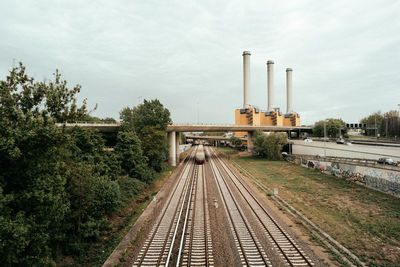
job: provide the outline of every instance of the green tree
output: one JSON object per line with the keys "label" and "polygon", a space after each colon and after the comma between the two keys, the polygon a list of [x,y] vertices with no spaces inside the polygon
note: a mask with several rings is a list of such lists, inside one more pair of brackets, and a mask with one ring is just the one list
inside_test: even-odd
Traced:
{"label": "green tree", "polygon": [[238,148],[242,146],[242,140],[239,138],[235,136],[231,136],[229,140],[230,143],[233,147]]}
{"label": "green tree", "polygon": [[12,70],[5,80],[0,80],[0,260],[0,266],[45,266],[54,265],[53,257],[61,251],[74,251],[74,247],[79,248],[82,242],[97,239],[104,225],[103,216],[119,208],[120,195],[119,186],[115,178],[120,173],[119,160],[103,150],[104,142],[98,132],[77,128],[69,129],[56,127],[55,122],[74,121],[82,120],[87,117],[86,104],[78,107],[75,95],[81,90],[79,85],[70,90],[57,71],[53,81],[45,82],[36,82],[25,73],[25,67],[21,64]]}
{"label": "green tree", "polygon": [[148,182],[152,180],[153,176],[147,167],[147,158],[143,154],[141,147],[141,142],[137,136],[135,132],[127,131],[119,131],[117,138],[117,143],[114,151],[116,155],[121,163],[121,167],[123,171],[124,171],[132,177],[138,179],[142,181]]}
{"label": "green tree", "polygon": [[161,104],[159,100],[155,99],[150,101],[144,100],[143,104],[141,104],[133,108],[125,107],[120,113],[120,117],[122,121],[121,127],[123,131],[135,131],[141,142],[141,146],[143,153],[148,159],[148,163],[151,168],[158,172],[162,171],[162,162],[166,157],[168,150],[167,137],[165,132],[167,125],[171,123],[170,112]]}
{"label": "green tree", "polygon": [[324,124],[326,124],[327,137],[334,138],[340,137],[339,136],[339,130],[341,130],[341,133],[344,134],[343,128],[345,127],[345,123],[342,119],[328,118],[329,119],[319,121],[314,124],[313,131],[313,135],[317,137],[324,137]]}
{"label": "green tree", "polygon": [[120,118],[123,123],[122,127],[131,129],[135,130],[136,133],[140,133],[145,126],[154,126],[158,130],[165,130],[168,124],[172,123],[169,110],[164,107],[158,99],[148,101],[144,100],[143,104],[139,104],[139,105],[131,109],[128,107],[124,108],[120,113]]}
{"label": "green tree", "polygon": [[[391,110],[387,112],[386,111],[383,115],[381,111],[375,112],[368,116],[363,119],[359,122],[367,124],[367,126],[366,135],[371,136],[375,136],[376,133],[382,136],[390,137],[399,136],[400,134],[400,121],[399,112],[395,110]],[[377,128],[375,133],[375,127]]]}
{"label": "green tree", "polygon": [[65,218],[70,210],[67,194],[65,190],[66,178],[62,173],[68,140],[62,130],[55,126],[54,121],[78,120],[87,112],[85,103],[80,107],[76,106],[75,94],[79,92],[80,85],[71,90],[66,87],[66,82],[61,80],[59,73],[55,72],[55,80],[48,82],[36,82],[25,73],[25,67],[21,64],[17,67],[12,69],[5,80],[0,81],[0,170],[0,183],[2,194],[1,208],[0,229],[1,242],[4,249],[0,250],[0,261],[3,266],[17,265],[32,266],[48,265],[52,264],[52,252],[56,251],[65,237],[63,232]]}
{"label": "green tree", "polygon": [[[381,125],[382,125],[384,118],[384,117],[381,111],[377,111],[368,116],[363,118],[363,119],[359,122],[367,124],[367,128],[373,128],[371,129],[367,129],[366,131],[366,135],[371,136],[375,136],[375,134],[376,134],[380,134]],[[375,133],[375,125],[377,129],[377,132]]]}
{"label": "green tree", "polygon": [[390,110],[384,114],[384,121],[381,123],[383,124],[381,128],[384,135],[387,137],[392,137],[399,136],[400,134],[400,122],[399,111],[395,110]]}
{"label": "green tree", "polygon": [[83,117],[83,121],[90,122],[108,123],[117,123],[117,121],[113,118],[112,117],[100,118],[88,115],[84,118]]}
{"label": "green tree", "polygon": [[279,160],[282,158],[282,154],[281,154],[283,146],[287,144],[287,135],[284,133],[271,133],[267,135],[260,131],[256,131],[253,137],[254,151],[260,156],[267,159],[272,160]]}

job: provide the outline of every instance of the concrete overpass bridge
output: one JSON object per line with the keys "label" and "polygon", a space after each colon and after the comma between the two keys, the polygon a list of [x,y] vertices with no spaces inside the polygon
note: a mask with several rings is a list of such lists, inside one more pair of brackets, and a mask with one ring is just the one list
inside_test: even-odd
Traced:
{"label": "concrete overpass bridge", "polygon": [[[217,136],[208,136],[200,135],[202,136],[196,135],[185,135],[187,139],[191,139],[206,140],[219,140],[217,141],[224,140],[229,140],[230,138],[231,137]],[[245,141],[248,139],[246,138],[240,137],[241,140]]]}
{"label": "concrete overpass bridge", "polygon": [[[169,164],[176,167],[176,164],[179,159],[179,132],[241,132],[245,131],[248,132],[247,141],[248,150],[253,151],[253,145],[252,138],[255,131],[281,132],[285,132],[289,134],[292,132],[296,132],[299,137],[302,132],[312,132],[312,126],[284,126],[246,125],[224,124],[182,124],[176,123],[174,124],[168,125],[166,131],[168,135],[169,149]],[[71,128],[77,126],[87,129],[92,129],[107,133],[114,132],[118,132],[121,124],[119,123],[102,123],[80,122],[74,123],[58,123],[58,127],[64,127]]]}

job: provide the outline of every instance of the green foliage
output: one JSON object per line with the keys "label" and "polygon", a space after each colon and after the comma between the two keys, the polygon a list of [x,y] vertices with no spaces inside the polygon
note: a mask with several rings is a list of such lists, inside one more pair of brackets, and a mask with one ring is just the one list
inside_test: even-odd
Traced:
{"label": "green foliage", "polygon": [[377,111],[368,116],[363,118],[360,122],[363,123],[367,124],[368,128],[377,128],[377,132],[375,133],[375,129],[370,129],[366,130],[366,135],[371,136],[375,136],[375,134],[379,134],[381,134],[380,133],[379,129],[383,121],[383,114],[380,112],[382,111]]}
{"label": "green foliage", "polygon": [[[134,133],[122,134],[115,153],[104,151],[105,142],[101,135],[97,132],[76,127],[72,129],[58,128],[54,122],[80,121],[88,118],[85,101],[79,108],[75,96],[80,90],[79,84],[70,90],[57,71],[53,82],[36,82],[25,73],[25,67],[21,64],[13,69],[5,80],[0,82],[0,266],[55,266],[53,258],[60,253],[82,253],[86,243],[98,239],[105,225],[104,216],[109,215],[120,207],[123,198],[118,179],[124,167],[131,174],[146,181],[151,180],[151,173],[147,168],[146,158],[142,154],[139,140]],[[124,187],[123,193],[125,197],[144,187],[135,188],[136,184]]]}
{"label": "green foliage", "polygon": [[[375,112],[368,116],[361,119],[360,123],[366,123],[368,128],[373,128],[366,130],[366,135],[371,136],[375,136],[376,133],[382,136],[390,137],[399,136],[400,134],[400,119],[399,112],[395,110],[391,110],[383,114],[381,111]],[[375,133],[375,126],[377,130]]]}
{"label": "green foliage", "polygon": [[114,118],[108,117],[104,118],[100,118],[88,115],[83,118],[83,121],[87,122],[100,123],[117,123],[117,122]]}
{"label": "green foliage", "polygon": [[179,139],[181,144],[185,144],[186,142],[186,135],[184,133],[180,132],[179,133]]}
{"label": "green foliage", "polygon": [[[313,129],[313,135],[317,137],[324,137],[324,123],[326,126],[326,131],[327,137],[334,138],[340,137],[339,136],[339,130],[345,127],[345,122],[341,119],[328,118],[325,122],[322,120],[315,123]],[[344,132],[342,129],[341,133],[344,134]]]}
{"label": "green foliage", "polygon": [[130,199],[135,196],[146,187],[146,183],[143,182],[137,179],[129,177],[121,177],[118,181],[121,193],[121,198],[124,202]]}
{"label": "green foliage", "polygon": [[120,113],[120,117],[122,121],[121,127],[123,131],[135,131],[141,142],[141,148],[145,157],[147,157],[149,166],[154,170],[158,172],[162,171],[162,161],[166,159],[168,151],[166,132],[165,132],[167,125],[171,123],[170,112],[161,104],[159,100],[155,99],[150,101],[144,100],[144,103],[133,108],[125,107]]}
{"label": "green foliage", "polygon": [[52,250],[66,237],[63,232],[64,221],[70,210],[69,204],[65,187],[67,180],[63,174],[64,162],[68,140],[63,132],[54,125],[55,121],[77,120],[86,112],[85,103],[78,109],[74,96],[80,89],[79,85],[70,91],[66,86],[66,82],[61,80],[60,75],[56,72],[54,81],[47,82],[36,82],[25,73],[25,67],[21,65],[12,70],[5,81],[0,81],[0,156],[0,185],[2,189],[3,199],[0,209],[4,212],[0,221],[0,236],[15,237],[3,239],[6,244],[0,252],[0,261],[3,266],[16,265],[51,265]]}
{"label": "green foliage", "polygon": [[287,135],[283,133],[271,133],[267,135],[262,132],[255,132],[253,137],[254,151],[260,156],[267,159],[272,160],[280,160],[282,157],[281,153],[284,145],[287,144]]}
{"label": "green foliage", "polygon": [[153,169],[158,172],[162,172],[162,162],[166,159],[166,155],[168,152],[168,144],[166,134],[164,130],[160,130],[153,126],[144,126],[141,131],[140,138],[142,143],[142,147],[143,153],[149,160],[149,166]]}
{"label": "green foliage", "polygon": [[126,128],[133,129],[138,133],[146,126],[153,126],[159,130],[165,130],[168,124],[172,123],[169,110],[165,108],[158,99],[148,101],[144,99],[144,103],[137,106],[131,109],[128,107],[124,108],[120,113],[120,117],[123,122],[122,128]]}
{"label": "green foliage", "polygon": [[141,147],[141,142],[137,136],[135,132],[127,131],[119,131],[117,138],[117,144],[114,151],[117,157],[121,163],[121,168],[132,177],[139,179],[146,182],[150,181],[153,177],[152,173],[148,170],[147,165],[147,158],[143,155]]}
{"label": "green foliage", "polygon": [[230,143],[233,147],[238,148],[242,146],[242,140],[239,138],[235,136],[231,136],[229,140]]}

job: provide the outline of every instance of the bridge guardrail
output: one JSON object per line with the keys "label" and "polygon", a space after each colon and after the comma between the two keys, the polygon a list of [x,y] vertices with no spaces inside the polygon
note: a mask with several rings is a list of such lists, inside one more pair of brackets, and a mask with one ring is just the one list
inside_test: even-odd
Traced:
{"label": "bridge guardrail", "polygon": [[400,171],[400,167],[391,165],[378,164],[376,160],[365,159],[357,158],[351,158],[335,157],[327,156],[323,157],[319,157],[311,155],[291,154],[287,156],[303,159],[313,160],[320,161],[326,161],[331,162],[342,163],[352,165],[362,166],[369,167],[392,170],[396,171]]}

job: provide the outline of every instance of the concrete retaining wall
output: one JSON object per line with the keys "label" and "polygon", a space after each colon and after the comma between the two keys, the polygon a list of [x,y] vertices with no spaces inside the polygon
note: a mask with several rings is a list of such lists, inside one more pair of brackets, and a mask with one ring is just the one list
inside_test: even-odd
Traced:
{"label": "concrete retaining wall", "polygon": [[392,194],[400,196],[400,171],[387,170],[369,167],[346,164],[334,162],[329,162],[321,160],[312,160],[296,157],[290,156],[286,156],[287,160],[295,163],[299,164],[304,167],[313,168],[317,169],[325,173],[339,176],[347,178],[383,192]]}

